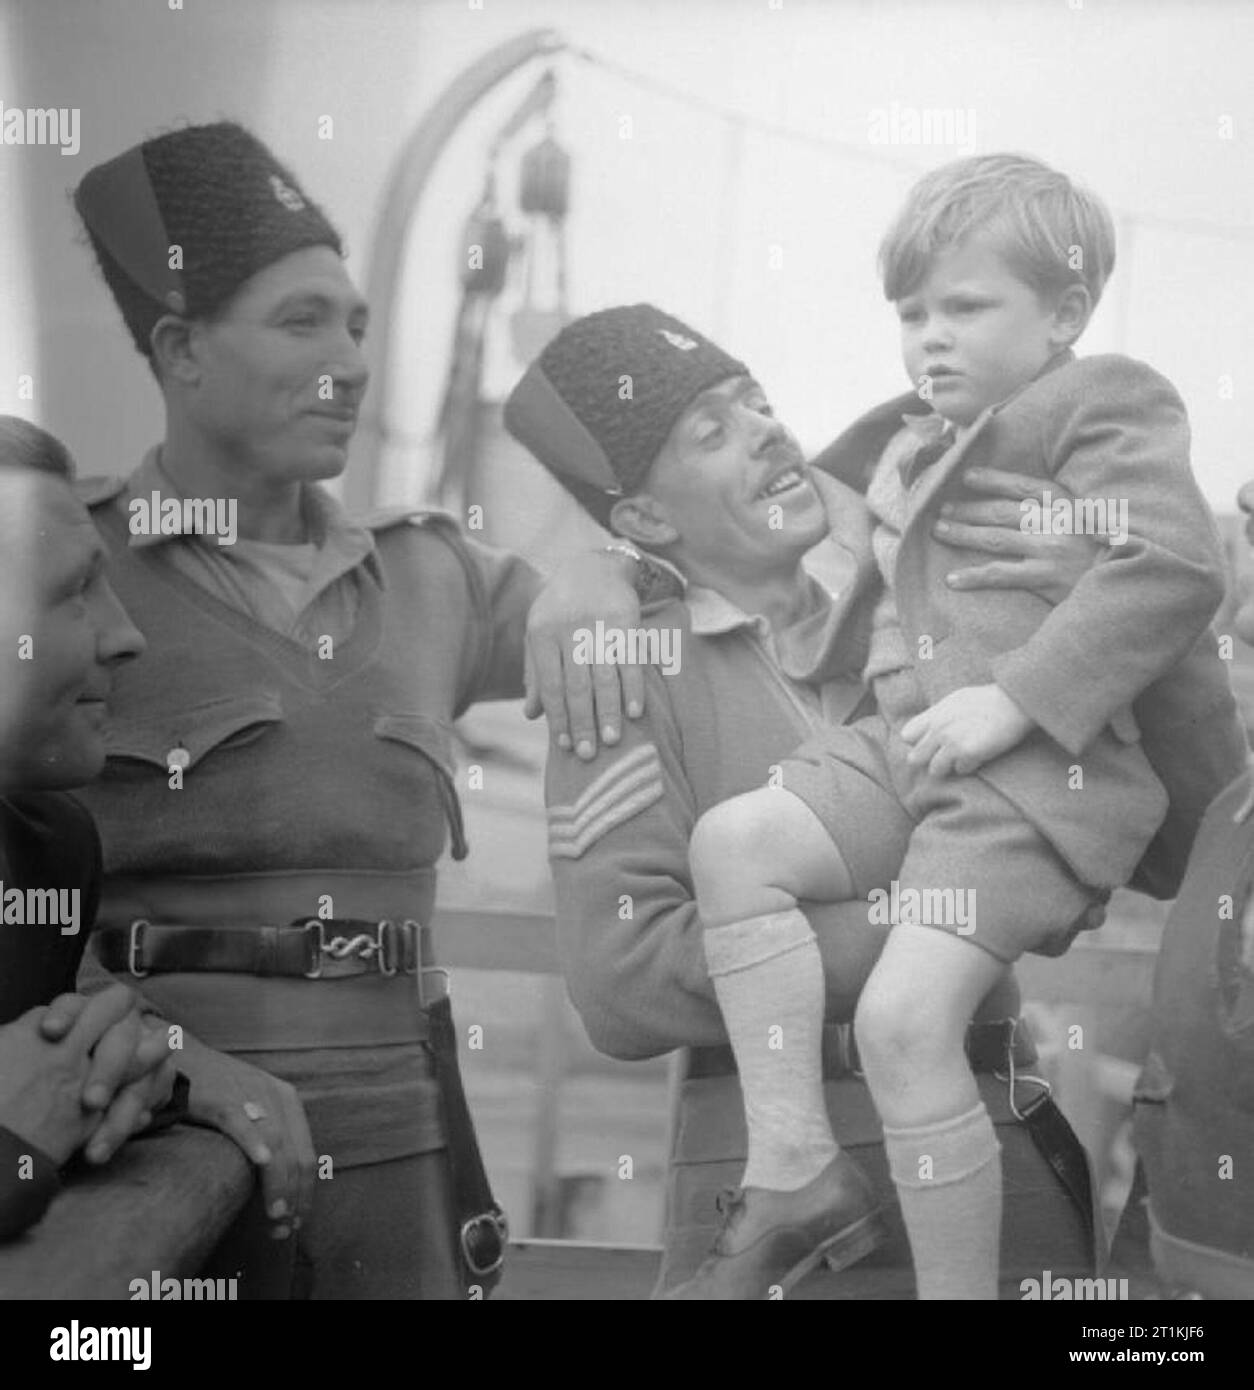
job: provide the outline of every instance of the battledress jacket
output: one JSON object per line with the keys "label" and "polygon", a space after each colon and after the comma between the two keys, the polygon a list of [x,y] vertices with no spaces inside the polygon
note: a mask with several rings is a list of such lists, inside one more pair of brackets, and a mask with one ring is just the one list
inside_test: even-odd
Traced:
{"label": "battledress jacket", "polygon": [[[671,628],[679,661],[671,675],[654,665],[646,669],[646,708],[640,720],[626,721],[621,742],[585,763],[551,743],[545,772],[550,862],[555,888],[559,953],[570,996],[595,1047],[624,1060],[651,1057],[680,1047],[725,1045],[727,1034],[707,970],[700,919],[688,862],[689,839],[699,815],[726,798],[768,784],[774,767],[825,722],[842,723],[870,709],[860,678],[862,648],[843,637],[852,582],[796,627],[773,640],[764,619],[746,614],[712,591],[694,590],[649,614],[644,627]],[[824,966],[828,1020],[848,1023],[888,930],[869,921],[865,902],[802,905],[812,923]],[[1011,977],[997,997],[989,996],[990,1018],[1016,1012],[1017,994]],[[847,574],[869,564],[869,549],[858,543],[847,551]]]}

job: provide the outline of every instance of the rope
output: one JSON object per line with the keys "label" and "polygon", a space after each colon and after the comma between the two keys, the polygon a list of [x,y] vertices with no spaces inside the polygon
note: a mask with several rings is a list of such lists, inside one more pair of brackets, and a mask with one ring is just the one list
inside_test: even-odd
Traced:
{"label": "rope", "polygon": [[[687,92],[585,48],[569,45],[565,50],[571,57],[616,76],[630,84],[715,119],[738,124],[763,136],[810,149],[829,157],[870,164],[917,176],[928,167],[906,157],[803,131],[778,123],[750,116]],[[1172,218],[1149,214],[1136,214],[1112,207],[1112,213],[1147,228],[1243,243],[1254,243],[1254,227],[1219,223],[1197,218]]]}

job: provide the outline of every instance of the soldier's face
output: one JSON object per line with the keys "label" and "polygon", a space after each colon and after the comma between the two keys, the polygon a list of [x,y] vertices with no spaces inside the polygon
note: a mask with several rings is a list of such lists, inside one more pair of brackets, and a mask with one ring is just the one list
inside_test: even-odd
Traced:
{"label": "soldier's face", "polygon": [[369,310],[332,249],[321,245],[296,252],[267,267],[248,280],[217,319],[194,326],[195,348],[201,375],[189,404],[199,428],[244,470],[282,483],[332,477],[343,472],[369,374],[362,351]]}
{"label": "soldier's face", "polygon": [[727,571],[746,578],[755,568],[766,572],[794,562],[828,533],[828,518],[809,476],[801,446],[775,416],[762,388],[750,376],[731,378],[702,393],[683,413],[650,471],[644,490],[660,502],[680,538],[672,554],[677,564],[698,563],[705,571]]}
{"label": "soldier's face", "polygon": [[83,785],[104,767],[107,706],[115,666],[142,653],[145,640],[131,623],[105,576],[105,551],[89,515],[63,479],[34,471],[0,468],[0,682],[0,788],[6,791],[66,788]]}

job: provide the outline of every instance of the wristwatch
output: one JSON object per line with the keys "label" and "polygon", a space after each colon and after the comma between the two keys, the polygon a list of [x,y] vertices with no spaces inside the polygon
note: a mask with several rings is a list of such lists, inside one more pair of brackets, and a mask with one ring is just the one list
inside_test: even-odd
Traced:
{"label": "wristwatch", "polygon": [[687,591],[687,580],[681,571],[664,559],[641,551],[629,543],[621,540],[617,540],[603,547],[605,553],[620,555],[633,561],[636,567],[634,587],[642,607],[657,605],[670,599],[682,597]]}

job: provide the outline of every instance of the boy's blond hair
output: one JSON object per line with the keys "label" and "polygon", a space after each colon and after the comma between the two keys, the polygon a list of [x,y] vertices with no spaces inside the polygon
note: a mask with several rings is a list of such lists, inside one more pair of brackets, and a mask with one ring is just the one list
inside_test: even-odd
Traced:
{"label": "boy's blond hair", "polygon": [[1095,307],[1112,270],[1115,256],[1115,232],[1109,212],[1097,197],[1035,158],[1011,154],[980,155],[948,163],[922,177],[910,190],[906,202],[880,245],[879,265],[887,300],[895,302],[914,292],[938,257],[973,235],[988,239],[1016,275],[1042,296],[1054,296],[1075,282],[1086,286]]}

